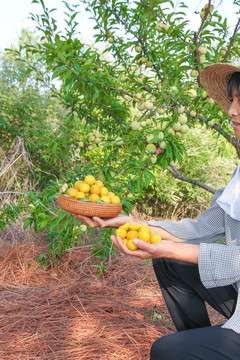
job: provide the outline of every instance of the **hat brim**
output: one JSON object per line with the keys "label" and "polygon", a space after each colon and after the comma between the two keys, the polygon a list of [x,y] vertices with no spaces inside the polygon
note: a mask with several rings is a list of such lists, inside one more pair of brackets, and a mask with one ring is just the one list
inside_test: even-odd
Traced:
{"label": "hat brim", "polygon": [[240,68],[233,65],[220,63],[216,63],[208,66],[203,69],[200,74],[200,79],[203,86],[208,93],[211,98],[219,105],[224,112],[228,113],[229,108],[230,106],[230,102],[227,95],[227,88],[229,80],[231,76],[234,72],[240,72]]}

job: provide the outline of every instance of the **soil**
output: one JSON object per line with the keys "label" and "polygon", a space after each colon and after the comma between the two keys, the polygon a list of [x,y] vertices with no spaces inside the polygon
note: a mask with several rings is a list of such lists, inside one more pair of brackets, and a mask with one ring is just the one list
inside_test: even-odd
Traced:
{"label": "soil", "polygon": [[[88,247],[80,247],[68,252],[59,259],[59,266],[54,265],[46,269],[41,266],[33,259],[47,249],[44,240],[34,238],[34,241],[2,241],[0,252],[0,360],[31,360],[35,359],[50,360],[140,360],[149,359],[149,353],[152,342],[159,337],[175,332],[175,331],[152,268],[151,263],[117,253],[116,257],[106,264],[107,270],[103,275],[99,276],[99,268],[96,264],[101,265],[91,255]],[[213,324],[221,323],[225,319],[209,308],[210,317]]]}

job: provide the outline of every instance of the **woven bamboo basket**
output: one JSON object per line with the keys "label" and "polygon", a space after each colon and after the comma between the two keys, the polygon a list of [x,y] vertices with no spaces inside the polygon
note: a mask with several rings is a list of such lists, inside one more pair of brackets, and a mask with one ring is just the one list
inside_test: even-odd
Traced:
{"label": "woven bamboo basket", "polygon": [[62,209],[71,213],[88,216],[89,217],[98,216],[96,217],[107,218],[112,218],[116,216],[120,213],[122,209],[122,205],[121,203],[117,204],[97,203],[93,202],[87,202],[68,197],[61,194],[59,194],[57,200],[58,204]]}

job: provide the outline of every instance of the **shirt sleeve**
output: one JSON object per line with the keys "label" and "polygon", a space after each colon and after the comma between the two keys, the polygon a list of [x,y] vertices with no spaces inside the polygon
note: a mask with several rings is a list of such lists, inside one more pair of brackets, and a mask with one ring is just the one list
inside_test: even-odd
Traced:
{"label": "shirt sleeve", "polygon": [[148,224],[151,226],[161,227],[162,228],[171,234],[184,240],[182,242],[188,243],[199,244],[203,242],[206,243],[211,243],[225,237],[224,216],[224,212],[221,208],[216,202],[216,201],[221,194],[224,189],[219,189],[214,195],[210,207],[198,216],[197,220],[187,218],[177,222],[167,221],[148,221]]}
{"label": "shirt sleeve", "polygon": [[206,288],[218,287],[219,286],[224,286],[236,283],[240,280],[240,247],[235,245],[210,244],[202,243],[200,245],[198,259],[198,264],[201,281]]}

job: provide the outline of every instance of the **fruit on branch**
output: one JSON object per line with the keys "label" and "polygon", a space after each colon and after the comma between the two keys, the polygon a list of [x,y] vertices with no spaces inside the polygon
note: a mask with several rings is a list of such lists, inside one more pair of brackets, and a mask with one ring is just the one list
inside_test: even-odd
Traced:
{"label": "fruit on branch", "polygon": [[153,144],[148,144],[146,147],[146,151],[149,153],[154,154],[156,150],[156,146]]}
{"label": "fruit on branch", "polygon": [[162,150],[166,149],[166,143],[167,142],[163,141],[161,142],[160,142],[159,146]]}
{"label": "fruit on branch", "polygon": [[214,104],[214,100],[210,97],[207,97],[206,101],[210,104]]}
{"label": "fruit on branch", "polygon": [[113,43],[114,42],[114,38],[112,37],[110,37],[108,41],[110,42],[108,43]]}
{"label": "fruit on branch", "polygon": [[189,128],[187,124],[183,124],[181,130],[182,133],[185,134],[189,131]]}
{"label": "fruit on branch", "polygon": [[132,130],[136,131],[140,129],[140,123],[136,121],[133,121],[131,124],[131,126]]}
{"label": "fruit on branch", "polygon": [[146,63],[146,67],[147,67],[151,68],[153,64],[152,61],[148,60]]}
{"label": "fruit on branch", "polygon": [[194,78],[198,76],[199,73],[198,72],[196,69],[194,69],[190,72],[190,76]]}
{"label": "fruit on branch", "polygon": [[191,98],[195,98],[197,95],[197,93],[195,89],[192,88],[190,89],[185,93]]}
{"label": "fruit on branch", "polygon": [[206,54],[206,53],[208,50],[207,46],[205,45],[200,45],[198,49],[198,52],[203,55]]}
{"label": "fruit on branch", "polygon": [[185,109],[183,105],[182,105],[180,106],[179,106],[177,110],[178,112],[178,114],[182,114],[183,113]]}
{"label": "fruit on branch", "polygon": [[148,100],[149,101],[145,101],[144,103],[145,109],[150,110],[153,108],[153,103],[152,102]]}
{"label": "fruit on branch", "polygon": [[195,117],[197,115],[196,111],[192,110],[191,112],[190,110],[190,116]]}
{"label": "fruit on branch", "polygon": [[187,123],[187,119],[188,120],[186,115],[184,114],[180,114],[178,118],[178,122],[179,120],[180,124],[182,124],[182,125]]}
{"label": "fruit on branch", "polygon": [[135,51],[138,53],[139,53],[143,50],[142,49],[141,45],[137,44],[135,47]]}
{"label": "fruit on branch", "polygon": [[199,63],[201,63],[201,64],[205,62],[206,58],[207,57],[203,54],[202,53],[199,57]]}

